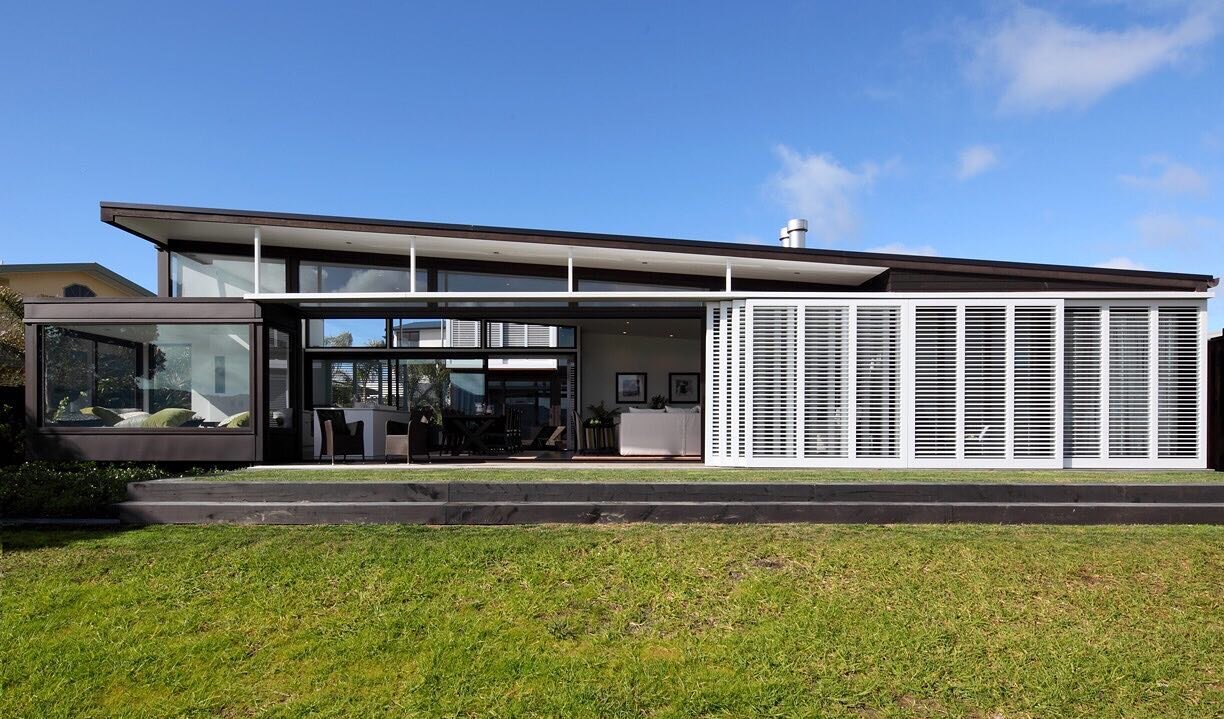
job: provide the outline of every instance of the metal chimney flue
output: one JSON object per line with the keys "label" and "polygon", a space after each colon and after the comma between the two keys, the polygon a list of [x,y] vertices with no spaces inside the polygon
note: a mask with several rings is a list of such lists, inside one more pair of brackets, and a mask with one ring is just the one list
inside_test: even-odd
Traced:
{"label": "metal chimney flue", "polygon": [[804,219],[791,219],[783,229],[790,240],[783,245],[792,248],[805,248],[806,242],[806,235],[808,228],[808,222]]}
{"label": "metal chimney flue", "polygon": [[785,248],[790,246],[790,234],[785,226],[779,229],[778,240],[781,246]]}

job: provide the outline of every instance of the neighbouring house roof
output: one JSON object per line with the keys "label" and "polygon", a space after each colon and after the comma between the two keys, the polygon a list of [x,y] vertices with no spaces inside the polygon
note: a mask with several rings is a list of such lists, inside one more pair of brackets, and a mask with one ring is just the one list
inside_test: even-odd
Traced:
{"label": "neighbouring house roof", "polygon": [[1210,275],[1115,269],[991,260],[935,257],[813,248],[794,248],[696,240],[505,227],[193,207],[101,202],[101,220],[162,246],[180,239],[251,246],[255,227],[260,228],[262,245],[406,256],[411,241],[421,256],[508,261],[563,266],[572,255],[576,266],[712,276],[720,276],[729,263],[736,278],[780,280],[854,286],[876,283],[889,290],[993,287],[1003,290],[1021,285],[1075,286],[1081,284],[1103,288],[1150,290],[1202,291],[1215,286],[1219,280]]}
{"label": "neighbouring house roof", "polygon": [[96,262],[84,262],[80,263],[42,263],[0,264],[0,277],[8,275],[38,273],[82,273],[94,276],[128,291],[134,296],[155,296],[155,293],[110,269]]}

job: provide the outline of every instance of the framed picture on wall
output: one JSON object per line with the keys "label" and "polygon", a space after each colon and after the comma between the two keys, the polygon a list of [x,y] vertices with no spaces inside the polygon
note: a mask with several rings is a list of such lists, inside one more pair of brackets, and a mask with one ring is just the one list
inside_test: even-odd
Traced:
{"label": "framed picture on wall", "polygon": [[700,400],[700,373],[669,373],[669,403],[673,404],[696,403]]}
{"label": "framed picture on wall", "polygon": [[645,372],[625,373],[617,372],[616,377],[616,402],[623,404],[644,403],[647,399],[647,376]]}

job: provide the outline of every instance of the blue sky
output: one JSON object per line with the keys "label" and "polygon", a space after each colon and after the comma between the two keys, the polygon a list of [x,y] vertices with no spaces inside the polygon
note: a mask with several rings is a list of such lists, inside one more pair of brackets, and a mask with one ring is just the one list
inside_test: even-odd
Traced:
{"label": "blue sky", "polygon": [[[810,219],[809,245],[1224,274],[1224,2],[1146,2],[752,3],[357,3],[353,8],[334,3],[8,3],[0,15],[0,259],[6,262],[97,261],[153,287],[154,255],[146,244],[97,221],[102,199],[764,242],[792,215]],[[1221,327],[1224,307],[1213,302],[1211,326]]]}

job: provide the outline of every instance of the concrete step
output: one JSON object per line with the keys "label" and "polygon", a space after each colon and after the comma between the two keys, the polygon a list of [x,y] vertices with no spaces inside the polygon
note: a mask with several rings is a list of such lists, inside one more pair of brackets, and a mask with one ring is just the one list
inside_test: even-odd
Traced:
{"label": "concrete step", "polygon": [[159,480],[129,484],[128,498],[135,501],[238,502],[465,502],[474,503],[605,502],[720,502],[869,502],[892,503],[936,502],[1057,503],[1224,503],[1224,482],[1192,484],[1041,484],[959,483],[796,483],[774,482],[744,483],[488,482],[260,482]]}
{"label": "concrete step", "polygon": [[1224,524],[1224,503],[1046,502],[872,502],[868,501],[730,502],[422,502],[130,501],[118,504],[121,520],[135,524],[174,523],[308,524],[393,523],[463,525],[654,522],[773,523],[796,522],[827,523],[953,523],[957,522],[1059,524]]}

